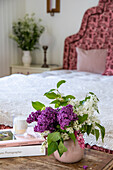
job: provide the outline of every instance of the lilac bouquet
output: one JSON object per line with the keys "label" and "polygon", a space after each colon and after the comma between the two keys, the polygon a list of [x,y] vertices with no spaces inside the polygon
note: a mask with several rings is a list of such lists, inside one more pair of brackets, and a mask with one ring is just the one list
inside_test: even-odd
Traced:
{"label": "lilac bouquet", "polygon": [[65,96],[63,95],[59,92],[59,88],[62,84],[66,82],[65,80],[62,80],[57,83],[57,87],[56,89],[52,89],[44,94],[46,97],[53,100],[50,104],[55,104],[54,108],[50,107],[47,107],[43,104],[38,101],[32,103],[33,108],[36,109],[36,112],[32,112],[27,119],[27,122],[30,123],[36,121],[36,126],[35,124],[34,131],[36,132],[40,132],[45,139],[44,143],[42,144],[42,148],[47,146],[48,150],[48,155],[54,153],[57,149],[59,154],[61,157],[63,153],[67,151],[67,149],[64,144],[64,141],[69,139],[71,138],[74,143],[76,139],[80,145],[81,148],[84,148],[85,144],[83,136],[84,133],[95,135],[97,141],[101,133],[102,142],[103,141],[105,134],[105,129],[101,124],[100,126],[100,122],[98,119],[95,115],[95,112],[99,113],[98,107],[97,104],[99,100],[95,94],[91,92],[90,92],[86,95],[85,99],[81,101],[77,100],[74,96],[70,95]]}

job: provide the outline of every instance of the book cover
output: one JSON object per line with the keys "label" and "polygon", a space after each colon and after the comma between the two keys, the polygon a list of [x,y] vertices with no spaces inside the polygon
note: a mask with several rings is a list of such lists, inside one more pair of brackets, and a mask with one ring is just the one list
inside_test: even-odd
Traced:
{"label": "book cover", "polygon": [[41,136],[40,134],[34,132],[33,127],[29,127],[27,130],[26,134],[22,136],[15,135],[13,132],[13,129],[6,129],[0,130],[0,158],[16,157],[33,156],[38,156],[45,155],[45,149],[43,153],[41,150],[41,145],[44,140]]}
{"label": "book cover", "polygon": [[11,140],[13,140],[14,136],[11,130],[7,131],[9,130],[3,131],[4,130],[0,131],[0,141]]}
{"label": "book cover", "polygon": [[37,136],[33,131],[33,127],[29,127],[26,134],[22,136],[20,136],[13,134],[13,129],[8,129],[0,130],[0,148],[9,147],[22,146],[26,145],[26,146],[28,145],[43,144],[41,143],[45,140],[38,134]]}
{"label": "book cover", "polygon": [[8,147],[0,148],[0,158],[5,158],[14,157],[18,157],[33,156],[39,156],[46,155],[45,149],[43,153],[41,150],[41,145],[31,145],[29,146],[22,146],[12,147]]}

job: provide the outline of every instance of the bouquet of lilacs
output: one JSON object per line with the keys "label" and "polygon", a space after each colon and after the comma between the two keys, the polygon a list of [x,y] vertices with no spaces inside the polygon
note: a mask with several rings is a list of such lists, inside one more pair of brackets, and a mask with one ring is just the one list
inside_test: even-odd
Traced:
{"label": "bouquet of lilacs", "polygon": [[84,148],[85,144],[84,139],[83,137],[84,133],[95,135],[97,141],[101,133],[102,142],[103,141],[105,134],[105,129],[101,124],[100,126],[100,122],[98,119],[95,115],[95,112],[99,113],[98,107],[98,103],[99,99],[97,97],[94,93],[90,92],[86,95],[85,99],[80,101],[75,98],[75,97],[71,95],[67,95],[65,96],[61,93],[59,92],[59,88],[62,84],[66,82],[65,80],[62,80],[57,83],[57,87],[56,89],[52,89],[47,92],[44,95],[48,98],[53,100],[50,104],[54,104],[56,106],[52,107],[47,107],[43,104],[38,101],[32,103],[33,108],[36,109],[36,112],[32,112],[27,119],[27,122],[30,123],[36,121],[36,126],[35,124],[34,131],[36,132],[40,132],[45,139],[44,143],[42,144],[42,148],[47,146],[48,150],[48,155],[52,154],[53,153],[57,150],[61,157],[63,153],[67,151],[67,149],[64,144],[64,140],[72,139],[75,144],[76,139],[77,140],[81,148]]}

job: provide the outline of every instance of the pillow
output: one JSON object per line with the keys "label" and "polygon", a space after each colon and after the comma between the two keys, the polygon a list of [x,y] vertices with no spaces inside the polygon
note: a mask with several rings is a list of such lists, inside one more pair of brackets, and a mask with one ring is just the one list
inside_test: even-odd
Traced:
{"label": "pillow", "polygon": [[104,73],[105,69],[106,61],[107,53],[107,49],[99,49],[85,50],[77,47],[76,49],[77,53],[77,70],[79,71],[83,71],[95,73],[101,74]]}
{"label": "pillow", "polygon": [[109,49],[108,50],[108,55],[106,61],[106,69],[104,73],[103,74],[103,75],[112,76],[113,76],[113,49],[111,48]]}

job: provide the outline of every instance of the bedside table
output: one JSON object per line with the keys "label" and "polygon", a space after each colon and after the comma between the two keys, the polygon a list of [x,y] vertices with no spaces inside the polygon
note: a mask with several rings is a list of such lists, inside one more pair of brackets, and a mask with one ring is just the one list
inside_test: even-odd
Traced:
{"label": "bedside table", "polygon": [[62,69],[62,67],[57,65],[51,65],[47,68],[40,67],[42,66],[40,65],[32,65],[28,67],[26,67],[22,65],[12,65],[10,68],[10,74],[18,73],[28,75],[28,74],[37,73],[41,73],[45,71],[60,70]]}

